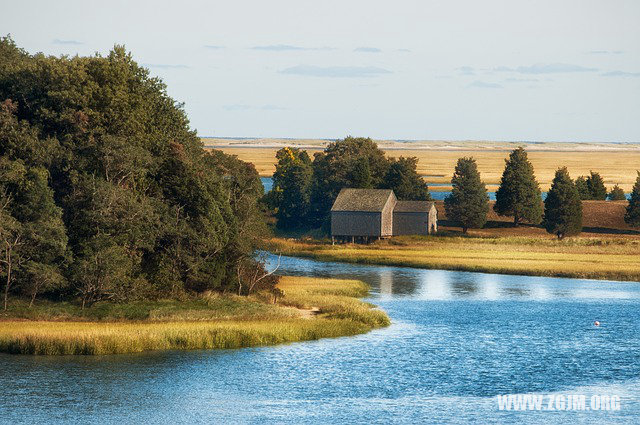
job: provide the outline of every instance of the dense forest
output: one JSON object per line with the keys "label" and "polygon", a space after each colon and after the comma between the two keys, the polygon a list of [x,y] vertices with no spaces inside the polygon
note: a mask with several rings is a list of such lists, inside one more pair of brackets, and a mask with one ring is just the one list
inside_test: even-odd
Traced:
{"label": "dense forest", "polygon": [[182,106],[168,96],[164,83],[137,64],[123,46],[116,46],[107,56],[61,57],[28,54],[8,37],[0,39],[0,268],[5,298],[14,293],[34,298],[39,295],[81,300],[83,305],[106,299],[125,300],[166,296],[178,297],[207,290],[245,292],[256,284],[254,276],[262,276],[261,266],[252,259],[258,236],[264,235],[265,226],[259,200],[264,192],[254,166],[217,151],[207,153],[189,123]]}

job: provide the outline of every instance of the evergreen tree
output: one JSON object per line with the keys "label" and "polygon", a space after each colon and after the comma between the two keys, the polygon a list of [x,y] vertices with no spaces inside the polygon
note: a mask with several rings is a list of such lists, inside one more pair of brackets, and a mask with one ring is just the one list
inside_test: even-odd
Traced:
{"label": "evergreen tree", "polygon": [[278,161],[273,178],[273,190],[266,196],[275,212],[278,227],[284,229],[296,229],[305,225],[310,206],[311,180],[313,172],[311,160],[306,151],[295,148],[284,147],[277,152],[276,157]]}
{"label": "evergreen tree", "polygon": [[457,163],[454,174],[451,181],[453,187],[450,195],[445,198],[444,203],[447,219],[460,223],[465,234],[468,228],[479,228],[483,227],[487,220],[487,215],[489,208],[487,191],[485,186],[480,177],[476,162],[473,158],[460,158]]}
{"label": "evergreen tree", "polygon": [[589,190],[590,195],[590,199],[595,200],[606,200],[607,196],[607,191],[602,178],[599,173],[591,171],[586,180],[587,186]]}
{"label": "evergreen tree", "polygon": [[427,184],[417,171],[417,165],[418,159],[415,157],[399,157],[401,158],[391,160],[389,168],[384,177],[381,188],[392,189],[399,200],[431,200]]}
{"label": "evergreen tree", "polygon": [[582,202],[574,183],[569,176],[567,169],[564,167],[557,170],[549,192],[545,200],[544,224],[548,233],[556,234],[559,239],[566,237],[579,234],[582,229]]}
{"label": "evergreen tree", "polygon": [[526,151],[521,147],[516,149],[510,154],[509,159],[505,160],[506,164],[501,180],[500,186],[496,194],[496,202],[494,205],[494,209],[497,214],[503,216],[510,216],[514,218],[514,225],[517,227],[521,220],[524,220],[534,224],[539,224],[542,220],[543,207],[539,185],[535,178],[534,172],[532,164],[528,160]]}
{"label": "evergreen tree", "polygon": [[635,182],[628,205],[626,210],[625,219],[624,217],[626,223],[633,227],[640,227],[640,170],[638,176]]}
{"label": "evergreen tree", "polygon": [[625,200],[627,199],[624,190],[620,188],[618,184],[616,184],[609,193],[608,195],[608,199],[612,201],[616,201]]}
{"label": "evergreen tree", "polygon": [[576,190],[578,191],[581,200],[587,200],[592,199],[592,196],[588,186],[586,178],[583,176],[579,176],[575,181]]}

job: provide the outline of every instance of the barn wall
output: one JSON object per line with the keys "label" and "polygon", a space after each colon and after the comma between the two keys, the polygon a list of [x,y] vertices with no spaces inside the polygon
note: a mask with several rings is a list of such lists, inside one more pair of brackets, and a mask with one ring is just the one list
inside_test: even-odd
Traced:
{"label": "barn wall", "polygon": [[381,216],[381,236],[385,237],[393,235],[393,211],[397,203],[397,200],[394,194],[392,194],[389,199],[382,211]]}
{"label": "barn wall", "polygon": [[438,231],[437,214],[437,210],[434,205],[430,210],[429,213],[429,224],[430,222],[429,229],[429,233],[435,233]]}
{"label": "barn wall", "polygon": [[381,236],[381,213],[377,212],[353,212],[333,211],[331,214],[331,234],[334,236]]}
{"label": "barn wall", "polygon": [[393,235],[427,235],[429,227],[429,213],[425,212],[394,212],[393,217]]}

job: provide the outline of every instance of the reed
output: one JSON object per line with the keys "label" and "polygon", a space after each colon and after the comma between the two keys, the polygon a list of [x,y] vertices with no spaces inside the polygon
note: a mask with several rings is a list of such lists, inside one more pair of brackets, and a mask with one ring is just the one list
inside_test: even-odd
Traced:
{"label": "reed", "polygon": [[636,239],[613,239],[579,238],[563,240],[509,237],[505,238],[472,238],[437,236],[429,237],[397,238],[369,245],[359,245],[349,244],[332,246],[325,242],[305,242],[272,238],[268,245],[271,250],[282,254],[312,258],[317,260],[382,265],[508,274],[632,281],[640,281],[640,257],[637,253],[640,246],[640,241]]}
{"label": "reed", "polygon": [[[266,307],[253,315],[247,315],[244,308],[231,308],[236,313],[229,315],[229,309],[216,320],[211,320],[221,301],[228,298],[217,296],[213,308],[205,308],[200,315],[204,320],[194,321],[194,306],[190,305],[180,314],[174,313],[161,319],[151,317],[141,321],[122,320],[117,322],[104,320],[86,321],[84,316],[78,317],[68,314],[64,321],[22,320],[5,320],[0,323],[0,352],[17,354],[60,355],[88,355],[129,353],[157,350],[221,349],[261,346],[359,334],[390,323],[385,313],[356,298],[368,294],[368,288],[363,282],[304,278],[290,278],[284,277],[281,288],[285,294],[276,304],[268,304],[267,297],[262,294],[245,301],[247,305],[262,304]],[[304,308],[314,308],[318,315],[304,315],[299,311]],[[230,296],[230,302],[244,304],[237,297]],[[186,316],[189,320],[179,320]]]}

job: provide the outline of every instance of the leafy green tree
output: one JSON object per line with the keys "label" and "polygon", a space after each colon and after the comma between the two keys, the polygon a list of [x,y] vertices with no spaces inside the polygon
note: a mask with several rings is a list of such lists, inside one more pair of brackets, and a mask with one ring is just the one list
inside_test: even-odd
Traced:
{"label": "leafy green tree", "polygon": [[581,200],[588,200],[592,199],[592,196],[589,187],[587,183],[587,179],[583,176],[579,176],[575,181],[575,185],[578,192]]}
{"label": "leafy green tree", "polygon": [[321,226],[327,223],[331,207],[341,189],[346,187],[355,188],[365,188],[380,187],[389,167],[389,163],[383,151],[369,138],[356,138],[349,136],[344,139],[329,143],[325,150],[314,155],[311,195],[311,202],[310,223],[315,226]]}
{"label": "leafy green tree", "polygon": [[529,161],[525,150],[520,146],[510,154],[509,159],[505,160],[506,164],[498,191],[496,193],[496,202],[493,207],[496,213],[502,216],[510,216],[514,218],[514,225],[517,227],[521,220],[524,220],[534,224],[538,224],[542,221],[543,207],[539,185],[535,178],[533,167]]}
{"label": "leafy green tree", "polygon": [[399,157],[401,158],[391,160],[388,170],[384,177],[381,188],[392,189],[398,199],[405,200],[431,200],[427,184],[417,172],[417,165],[418,159],[415,157]]}
{"label": "leafy green tree", "polygon": [[278,161],[273,178],[273,189],[267,196],[268,201],[275,212],[278,227],[282,229],[295,229],[305,226],[310,207],[311,187],[313,171],[311,159],[306,151],[296,148],[285,147],[275,154]]}
{"label": "leafy green tree", "polygon": [[607,197],[607,191],[602,178],[599,173],[591,171],[586,180],[587,186],[589,190],[590,195],[590,199],[597,200],[605,200]]}
{"label": "leafy green tree", "polygon": [[544,223],[547,232],[554,234],[560,239],[565,237],[579,234],[582,230],[582,202],[574,183],[569,176],[567,169],[564,167],[557,170],[549,192],[544,202],[545,206]]}
{"label": "leafy green tree", "polygon": [[624,190],[620,188],[618,184],[616,184],[611,190],[608,195],[608,199],[612,201],[616,201],[625,200],[627,199]]}
{"label": "leafy green tree", "polygon": [[[10,281],[16,280],[24,293],[34,297],[42,291],[76,292],[87,304],[99,300],[181,295],[185,291],[236,290],[239,285],[236,270],[240,262],[246,263],[265,228],[258,200],[262,195],[262,187],[254,167],[221,152],[207,153],[189,123],[182,106],[169,97],[162,81],[137,64],[123,46],[116,46],[107,56],[75,57],[51,57],[40,54],[32,55],[17,47],[10,38],[1,38],[0,43],[0,154],[6,176],[15,174],[15,179],[0,180],[8,202],[3,212],[3,235],[20,235],[21,265],[13,262]],[[46,275],[49,265],[65,279],[43,279],[32,284],[27,280]],[[64,280],[72,282],[74,288],[64,288]]]}
{"label": "leafy green tree", "polygon": [[624,219],[626,223],[633,227],[640,227],[640,172],[638,172],[638,176],[633,187],[631,195]]}
{"label": "leafy green tree", "polygon": [[460,223],[462,227],[463,233],[467,233],[468,228],[479,228],[483,227],[487,220],[487,214],[489,210],[489,199],[485,185],[481,180],[475,159],[465,157],[458,160],[451,182],[453,187],[451,194],[445,198],[444,203],[447,219]]}

